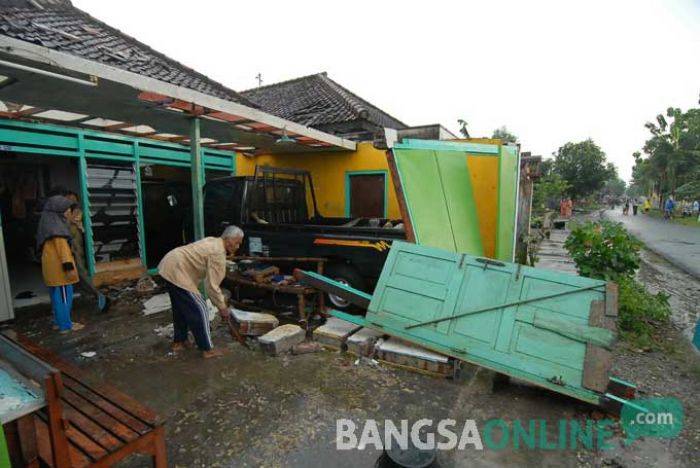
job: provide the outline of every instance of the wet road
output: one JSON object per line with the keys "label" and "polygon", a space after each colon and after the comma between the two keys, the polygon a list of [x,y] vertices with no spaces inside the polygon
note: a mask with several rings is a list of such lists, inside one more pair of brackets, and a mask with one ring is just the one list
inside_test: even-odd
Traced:
{"label": "wet road", "polygon": [[607,210],[603,213],[605,218],[615,221],[622,222],[628,230],[646,244],[649,249],[657,253],[688,273],[700,279],[700,228],[669,223],[642,214],[625,216],[622,215],[621,208],[613,211]]}

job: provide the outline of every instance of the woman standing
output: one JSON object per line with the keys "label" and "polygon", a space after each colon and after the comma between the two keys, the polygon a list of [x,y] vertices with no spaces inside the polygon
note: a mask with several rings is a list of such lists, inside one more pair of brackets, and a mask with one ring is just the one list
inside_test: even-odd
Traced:
{"label": "woman standing", "polygon": [[57,195],[49,198],[44,206],[39,223],[37,234],[37,247],[41,252],[42,270],[45,283],[49,288],[55,324],[62,333],[83,328],[83,324],[71,322],[71,313],[73,298],[73,285],[79,281],[78,273],[70,246],[71,234],[67,219],[70,213],[73,203],[63,196]]}
{"label": "woman standing", "polygon": [[85,258],[84,241],[83,213],[79,206],[78,195],[74,192],[68,191],[65,196],[73,204],[67,216],[68,223],[71,235],[71,240],[70,244],[78,274],[81,291],[89,294],[95,297],[99,311],[106,312],[109,308],[111,301],[96,288],[89,277]]}

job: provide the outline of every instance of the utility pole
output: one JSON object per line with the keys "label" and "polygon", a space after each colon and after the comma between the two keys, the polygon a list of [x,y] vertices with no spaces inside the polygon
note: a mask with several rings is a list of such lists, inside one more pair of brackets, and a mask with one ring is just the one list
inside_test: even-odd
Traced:
{"label": "utility pole", "polygon": [[262,74],[259,72],[255,77],[258,82],[258,87],[260,87],[261,86],[263,81]]}

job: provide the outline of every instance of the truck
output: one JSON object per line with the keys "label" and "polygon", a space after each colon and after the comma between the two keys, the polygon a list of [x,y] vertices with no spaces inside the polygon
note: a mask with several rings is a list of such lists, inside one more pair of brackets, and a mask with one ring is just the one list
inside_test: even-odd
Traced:
{"label": "truck", "polygon": [[[204,189],[204,205],[205,235],[217,236],[229,225],[237,225],[246,232],[241,254],[264,257],[326,257],[325,275],[361,291],[371,292],[381,272],[393,240],[404,240],[406,236],[402,219],[351,217],[327,217],[318,212],[312,177],[308,171],[258,166],[253,176],[235,176],[219,178],[207,182]],[[328,295],[329,306],[342,311],[352,311],[353,307],[348,301],[336,296]]]}

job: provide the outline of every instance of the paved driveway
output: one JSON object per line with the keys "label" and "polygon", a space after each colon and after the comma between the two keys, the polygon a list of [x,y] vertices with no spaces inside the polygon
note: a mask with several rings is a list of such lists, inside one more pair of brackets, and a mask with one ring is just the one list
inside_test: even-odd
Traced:
{"label": "paved driveway", "polygon": [[662,256],[680,268],[700,279],[700,227],[686,226],[674,224],[642,214],[623,216],[621,209],[612,211],[606,210],[603,215],[608,219],[622,222],[628,230],[646,244],[648,248]]}

